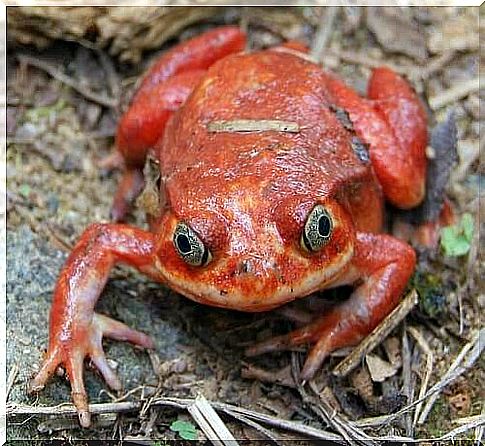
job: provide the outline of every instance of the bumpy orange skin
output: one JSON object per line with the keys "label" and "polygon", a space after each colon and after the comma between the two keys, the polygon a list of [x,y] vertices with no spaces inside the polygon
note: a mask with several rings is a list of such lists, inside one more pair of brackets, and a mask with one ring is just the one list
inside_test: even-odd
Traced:
{"label": "bumpy orange skin", "polygon": [[[163,203],[160,217],[149,232],[119,224],[92,225],[81,237],[59,276],[52,305],[49,350],[40,371],[31,384],[31,390],[39,390],[60,363],[66,365],[82,426],[90,422],[82,375],[84,358],[89,355],[112,388],[120,388],[120,382],[108,366],[100,343],[103,336],[126,340],[147,348],[154,345],[148,337],[93,311],[113,264],[125,262],[192,299],[210,305],[245,311],[264,311],[323,289],[348,284],[356,288],[350,298],[327,314],[317,316],[311,324],[287,335],[258,344],[246,352],[251,355],[314,342],[301,376],[308,380],[332,350],[359,342],[395,307],[415,266],[415,252],[406,244],[381,232],[384,197],[402,208],[414,207],[424,198],[426,119],[420,102],[408,84],[386,67],[375,71],[369,83],[368,98],[362,98],[333,75],[325,72],[301,53],[302,46],[294,43],[257,53],[241,53],[245,44],[245,35],[235,27],[218,28],[170,50],[153,66],[120,123],[116,141],[128,167],[113,206],[113,215],[121,220],[144,182],[141,171],[148,149],[159,157]],[[301,245],[301,235],[309,214],[316,205],[323,205],[332,218],[333,228],[329,242],[316,252],[307,252]],[[207,266],[191,266],[184,261],[173,242],[175,227],[180,221],[191,227],[213,255]],[[213,133],[207,129],[210,122],[242,119],[291,121],[299,125],[299,132],[273,131]]]}

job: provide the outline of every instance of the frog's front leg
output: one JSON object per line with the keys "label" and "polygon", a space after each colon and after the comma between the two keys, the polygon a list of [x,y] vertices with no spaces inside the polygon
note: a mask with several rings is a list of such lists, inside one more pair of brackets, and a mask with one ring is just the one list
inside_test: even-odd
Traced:
{"label": "frog's front leg", "polygon": [[125,341],[147,348],[153,348],[153,343],[148,336],[132,329],[120,322],[94,312],[94,306],[107,281],[110,270],[117,263],[125,263],[157,278],[154,265],[154,237],[151,233],[125,225],[113,224],[94,224],[85,231],[67,260],[61,272],[56,285],[50,315],[49,345],[46,357],[39,371],[30,384],[30,391],[38,391],[42,389],[49,378],[60,365],[64,366],[71,384],[72,398],[78,412],[81,425],[87,427],[90,423],[87,395],[83,384],[83,360],[88,356],[99,370],[110,387],[114,389],[120,389],[121,383],[108,364],[102,346],[102,336]]}
{"label": "frog's front leg", "polygon": [[408,245],[391,236],[365,233],[357,233],[355,251],[351,265],[333,286],[354,284],[356,288],[347,301],[335,307],[327,313],[317,318],[310,324],[285,335],[273,338],[250,347],[246,352],[250,356],[268,352],[289,349],[301,344],[314,343],[302,371],[301,378],[306,381],[313,376],[329,353],[337,349],[357,344],[377,326],[395,307],[414,269],[416,259],[414,250]]}

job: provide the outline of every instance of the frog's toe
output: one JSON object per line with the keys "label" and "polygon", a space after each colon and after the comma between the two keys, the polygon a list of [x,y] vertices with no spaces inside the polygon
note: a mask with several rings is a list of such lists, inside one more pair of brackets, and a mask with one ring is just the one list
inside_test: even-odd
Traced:
{"label": "frog's toe", "polygon": [[88,399],[84,384],[83,375],[84,355],[81,349],[76,349],[66,358],[65,363],[67,373],[71,386],[71,394],[74,405],[77,411],[80,423],[82,427],[90,427],[91,417],[89,412]]}
{"label": "frog's toe", "polygon": [[144,348],[150,349],[154,348],[154,343],[150,337],[143,333],[129,327],[123,323],[103,315],[95,313],[93,322],[103,335],[110,338],[121,341],[126,341]]}
{"label": "frog's toe", "polygon": [[284,335],[274,337],[256,344],[246,349],[244,353],[248,356],[256,356],[267,353],[288,350],[303,344],[306,344],[313,341],[314,334],[310,329],[309,331],[307,326]]}
{"label": "frog's toe", "polygon": [[306,359],[302,370],[300,374],[300,379],[303,381],[307,381],[311,379],[320,368],[325,359],[327,358],[331,350],[332,350],[330,341],[331,337],[324,336],[320,339],[311,349]]}
{"label": "frog's toe", "polygon": [[95,348],[93,352],[90,355],[91,360],[102,375],[104,379],[111,389],[116,390],[120,390],[122,387],[121,381],[113,370],[108,363],[105,355],[102,348]]}
{"label": "frog's toe", "polygon": [[55,372],[57,368],[61,363],[61,359],[58,354],[58,350],[54,350],[56,351],[50,352],[42,364],[40,369],[35,376],[30,382],[28,386],[28,393],[38,392],[43,389],[46,383],[49,379]]}

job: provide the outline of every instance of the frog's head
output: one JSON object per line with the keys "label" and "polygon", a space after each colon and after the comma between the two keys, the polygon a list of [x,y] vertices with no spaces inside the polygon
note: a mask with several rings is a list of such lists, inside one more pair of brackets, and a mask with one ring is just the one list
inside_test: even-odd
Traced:
{"label": "frog's head", "polygon": [[334,199],[315,200],[314,198],[295,196],[278,201],[261,199],[261,195],[247,190],[226,194],[224,198],[215,196],[203,202],[193,203],[168,212],[160,224],[158,248],[159,268],[169,286],[184,295],[199,302],[222,307],[251,311],[263,311],[304,296],[324,287],[337,279],[346,269],[353,255],[355,234],[351,218],[342,206]]}

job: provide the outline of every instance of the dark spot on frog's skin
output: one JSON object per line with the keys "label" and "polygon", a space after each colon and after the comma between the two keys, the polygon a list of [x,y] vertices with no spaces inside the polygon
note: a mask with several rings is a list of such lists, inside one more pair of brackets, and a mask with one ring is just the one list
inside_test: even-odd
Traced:
{"label": "dark spot on frog's skin", "polygon": [[358,158],[362,163],[367,164],[370,162],[369,152],[368,147],[369,149],[369,145],[365,143],[359,138],[357,136],[353,136],[351,140],[352,149]]}
{"label": "dark spot on frog's skin", "polygon": [[220,295],[223,296],[228,294],[228,291],[224,290],[220,290]]}
{"label": "dark spot on frog's skin", "polygon": [[352,122],[348,113],[345,109],[338,107],[332,104],[329,108],[335,115],[337,119],[344,128],[349,131],[353,133],[355,133],[354,127]]}

